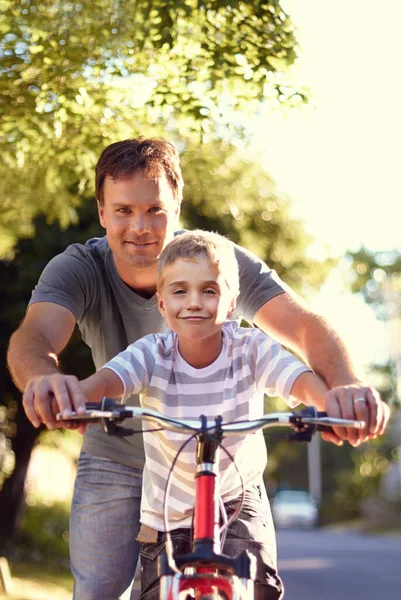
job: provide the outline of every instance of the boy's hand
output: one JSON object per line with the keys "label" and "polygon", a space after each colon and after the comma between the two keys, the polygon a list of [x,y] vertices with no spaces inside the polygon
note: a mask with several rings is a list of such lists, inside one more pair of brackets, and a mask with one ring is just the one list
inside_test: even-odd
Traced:
{"label": "boy's hand", "polygon": [[[28,419],[30,420],[34,427],[39,427],[43,422],[48,429],[62,428],[73,429],[77,429],[79,433],[84,434],[87,424],[68,421],[68,418],[74,410],[77,414],[84,414],[86,399],[83,393],[80,383],[76,377],[57,373],[57,374],[37,376],[30,379],[23,394],[23,406]],[[56,417],[57,413],[61,413],[66,421],[56,421]]]}
{"label": "boy's hand", "polygon": [[329,416],[335,418],[353,419],[365,421],[367,425],[364,429],[360,430],[348,428],[334,427],[334,433],[322,433],[322,438],[341,446],[346,439],[351,445],[355,447],[370,439],[374,439],[378,436],[383,434],[386,428],[390,414],[389,406],[381,400],[380,395],[374,388],[363,386],[359,384],[337,387],[331,390],[326,394],[325,409]]}

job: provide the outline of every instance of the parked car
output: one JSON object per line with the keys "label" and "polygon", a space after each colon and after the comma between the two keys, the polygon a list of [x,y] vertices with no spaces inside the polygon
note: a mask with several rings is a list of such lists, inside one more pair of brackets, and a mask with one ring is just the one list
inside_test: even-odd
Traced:
{"label": "parked car", "polygon": [[273,520],[277,528],[293,527],[312,528],[318,525],[318,507],[315,501],[308,492],[300,490],[282,490],[277,493],[273,500],[272,507]]}

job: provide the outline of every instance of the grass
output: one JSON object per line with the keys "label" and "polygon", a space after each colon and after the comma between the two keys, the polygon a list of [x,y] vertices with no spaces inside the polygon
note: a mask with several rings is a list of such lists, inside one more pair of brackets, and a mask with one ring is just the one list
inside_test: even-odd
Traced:
{"label": "grass", "polygon": [[8,595],[0,592],[0,600],[71,600],[72,596],[73,582],[72,575],[65,571],[49,569],[42,565],[26,562],[11,562],[9,565],[11,573],[11,581],[10,590]]}

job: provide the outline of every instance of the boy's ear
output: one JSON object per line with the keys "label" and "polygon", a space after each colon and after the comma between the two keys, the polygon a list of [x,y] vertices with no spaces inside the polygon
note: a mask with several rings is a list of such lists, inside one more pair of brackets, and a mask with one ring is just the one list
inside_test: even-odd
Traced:
{"label": "boy's ear", "polygon": [[232,315],[236,306],[236,298],[233,298],[230,304],[230,306],[227,314],[227,318],[230,318]]}
{"label": "boy's ear", "polygon": [[157,291],[157,295],[158,307],[159,311],[162,317],[165,317],[165,312],[164,303],[162,298]]}

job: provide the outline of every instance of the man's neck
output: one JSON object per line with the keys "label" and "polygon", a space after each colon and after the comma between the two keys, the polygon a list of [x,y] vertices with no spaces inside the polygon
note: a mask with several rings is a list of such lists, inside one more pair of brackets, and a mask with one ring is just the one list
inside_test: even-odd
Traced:
{"label": "man's neck", "polygon": [[124,283],[138,295],[144,298],[151,298],[156,292],[156,276],[157,268],[156,266],[140,269],[133,267],[122,267],[116,264],[116,267],[118,274]]}

